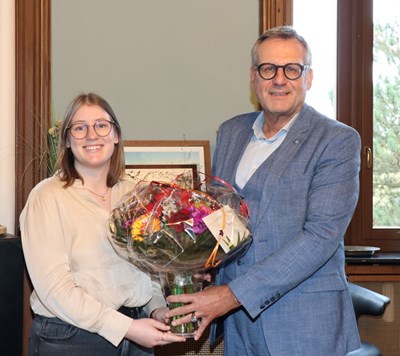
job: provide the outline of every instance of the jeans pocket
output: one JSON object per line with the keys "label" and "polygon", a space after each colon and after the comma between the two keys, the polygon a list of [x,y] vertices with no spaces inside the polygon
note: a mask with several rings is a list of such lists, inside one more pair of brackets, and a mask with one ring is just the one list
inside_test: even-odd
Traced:
{"label": "jeans pocket", "polygon": [[78,328],[72,325],[66,323],[56,318],[46,318],[42,321],[39,334],[40,338],[44,340],[55,342],[60,341],[60,342],[68,340],[75,336],[78,332]]}

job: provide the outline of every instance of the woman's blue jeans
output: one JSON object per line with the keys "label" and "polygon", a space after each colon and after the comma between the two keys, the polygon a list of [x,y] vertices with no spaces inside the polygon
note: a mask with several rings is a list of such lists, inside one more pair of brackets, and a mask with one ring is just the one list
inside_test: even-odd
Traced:
{"label": "woman's blue jeans", "polygon": [[64,322],[57,318],[49,318],[38,315],[35,315],[30,332],[29,341],[29,356],[121,356],[148,356],[153,355],[153,349],[148,349],[124,339],[117,348],[98,334],[89,332]]}

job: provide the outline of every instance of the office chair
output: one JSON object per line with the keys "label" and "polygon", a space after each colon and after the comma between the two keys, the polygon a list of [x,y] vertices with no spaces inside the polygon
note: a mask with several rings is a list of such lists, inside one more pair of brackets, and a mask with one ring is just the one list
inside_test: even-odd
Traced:
{"label": "office chair", "polygon": [[[356,319],[358,320],[361,315],[366,315],[381,316],[384,312],[390,300],[388,297],[363,287],[349,282],[349,288],[353,303]],[[350,352],[345,356],[382,356],[382,354],[378,347],[370,343],[361,340],[361,348],[357,350]]]}

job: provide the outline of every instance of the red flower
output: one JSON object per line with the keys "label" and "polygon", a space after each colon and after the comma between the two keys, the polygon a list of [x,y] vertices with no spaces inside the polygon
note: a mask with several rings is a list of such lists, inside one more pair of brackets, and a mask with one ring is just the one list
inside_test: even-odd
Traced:
{"label": "red flower", "polygon": [[171,216],[168,220],[168,225],[172,227],[175,231],[179,232],[183,232],[185,230],[185,226],[184,222],[186,222],[192,218],[191,210],[187,208],[183,208],[177,212],[172,215]]}

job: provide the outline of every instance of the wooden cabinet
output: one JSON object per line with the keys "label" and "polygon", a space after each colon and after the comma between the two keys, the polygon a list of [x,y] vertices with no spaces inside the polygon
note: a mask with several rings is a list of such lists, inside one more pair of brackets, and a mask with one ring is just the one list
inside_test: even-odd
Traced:
{"label": "wooden cabinet", "polygon": [[345,268],[347,276],[350,282],[377,281],[400,281],[400,253],[378,253],[370,257],[350,257],[346,258],[346,264]]}
{"label": "wooden cabinet", "polygon": [[358,327],[362,340],[371,342],[379,347],[384,356],[400,355],[400,341],[398,336],[400,333],[400,253],[380,253],[368,258],[346,258],[346,263],[345,267],[347,276],[350,282],[352,282],[379,293],[388,296],[391,300],[383,316],[379,317],[367,316],[361,316],[358,321]]}

